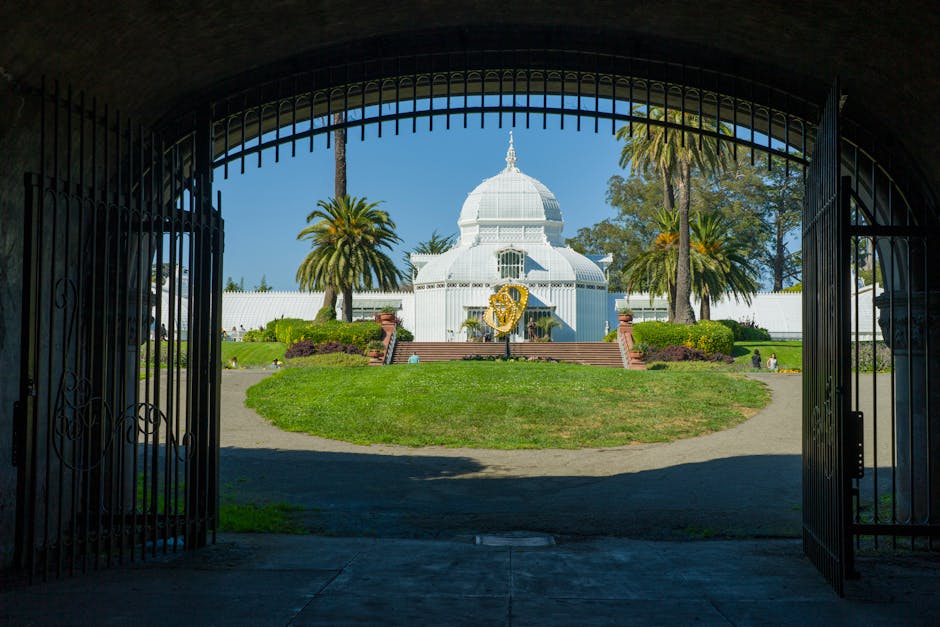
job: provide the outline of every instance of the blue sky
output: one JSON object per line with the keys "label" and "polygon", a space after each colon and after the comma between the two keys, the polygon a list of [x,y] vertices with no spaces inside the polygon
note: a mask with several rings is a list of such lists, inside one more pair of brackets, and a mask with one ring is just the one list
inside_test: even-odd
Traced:
{"label": "blue sky", "polygon": [[[434,229],[443,234],[457,233],[456,221],[467,194],[485,179],[504,169],[509,136],[508,124],[502,129],[488,119],[486,129],[479,129],[479,118],[465,130],[456,118],[449,132],[436,122],[434,133],[423,129],[412,135],[409,122],[398,137],[387,126],[380,140],[372,127],[362,142],[358,129],[351,131],[347,149],[349,194],[384,201],[382,205],[396,223],[401,240],[392,257],[401,268],[402,252],[429,238]],[[298,143],[298,156],[291,159],[289,148],[281,151],[281,161],[275,164],[273,152],[264,156],[264,164],[259,170],[254,159],[247,160],[245,174],[240,174],[238,165],[231,167],[228,181],[219,169],[214,186],[222,192],[222,214],[225,221],[224,276],[244,281],[249,290],[259,283],[263,274],[275,290],[296,290],[295,272],[310,245],[295,238],[318,201],[333,194],[333,152],[326,149],[325,137],[317,137],[314,152],[309,154],[307,142]],[[581,226],[589,226],[614,214],[605,201],[608,177],[621,172],[618,162],[621,146],[609,132],[593,133],[593,122],[584,122],[591,130],[576,132],[573,119],[566,121],[566,130],[541,129],[513,128],[519,167],[523,172],[542,181],[558,198],[565,222],[565,235],[571,237]]]}

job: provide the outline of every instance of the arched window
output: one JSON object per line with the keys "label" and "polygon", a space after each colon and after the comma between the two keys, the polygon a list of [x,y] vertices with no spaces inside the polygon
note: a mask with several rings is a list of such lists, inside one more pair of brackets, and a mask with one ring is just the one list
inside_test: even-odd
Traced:
{"label": "arched window", "polygon": [[522,277],[524,273],[524,265],[525,253],[522,251],[511,249],[498,252],[498,270],[500,279],[518,279]]}

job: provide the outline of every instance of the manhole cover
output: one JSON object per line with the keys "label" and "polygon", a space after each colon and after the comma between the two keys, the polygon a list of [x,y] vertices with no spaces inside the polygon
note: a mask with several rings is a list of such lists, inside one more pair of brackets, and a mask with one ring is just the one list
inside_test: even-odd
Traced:
{"label": "manhole cover", "polygon": [[501,535],[485,534],[475,535],[475,544],[486,546],[509,547],[533,547],[550,546],[556,544],[554,537],[546,535],[518,534],[505,534]]}

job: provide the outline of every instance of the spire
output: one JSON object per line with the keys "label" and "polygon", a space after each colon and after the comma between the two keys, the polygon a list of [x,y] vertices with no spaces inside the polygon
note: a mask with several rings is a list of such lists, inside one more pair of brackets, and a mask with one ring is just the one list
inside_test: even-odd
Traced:
{"label": "spire", "polygon": [[506,157],[506,161],[507,165],[506,170],[509,171],[519,171],[519,170],[516,164],[517,162],[512,131],[510,131],[510,137],[509,146]]}

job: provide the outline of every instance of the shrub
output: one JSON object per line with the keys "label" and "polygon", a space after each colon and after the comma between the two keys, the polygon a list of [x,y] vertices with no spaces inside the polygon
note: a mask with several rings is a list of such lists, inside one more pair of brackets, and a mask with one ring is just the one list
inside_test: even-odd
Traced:
{"label": "shrub", "polygon": [[864,342],[857,344],[853,342],[851,348],[851,352],[850,363],[852,368],[855,368],[856,360],[856,352],[858,355],[858,372],[887,372],[891,371],[891,349],[883,342],[876,342],[875,346],[873,351],[871,342]]}
{"label": "shrub", "polygon": [[336,342],[315,343],[308,340],[302,340],[292,344],[285,354],[286,359],[320,354],[341,353],[360,355],[364,352],[358,346]]}
{"label": "shrub", "polygon": [[603,339],[604,342],[615,342],[617,339],[618,329],[613,329],[604,336]]}
{"label": "shrub", "polygon": [[684,325],[657,321],[650,321],[633,324],[633,331],[635,342],[645,342],[653,348],[664,348],[668,346],[682,346],[688,338],[688,326]]}
{"label": "shrub", "polygon": [[561,363],[558,359],[548,356],[537,356],[531,357],[521,356],[511,356],[508,358],[504,355],[466,355],[460,358],[463,361],[479,361],[502,362],[532,362]]}
{"label": "shrub", "polygon": [[684,345],[700,350],[707,354],[722,353],[728,355],[732,352],[734,343],[733,333],[729,329],[717,322],[709,320],[704,320],[688,327],[688,336]]}
{"label": "shrub", "polygon": [[242,342],[263,342],[267,340],[264,339],[265,331],[261,330],[252,329],[245,332],[242,337]]}
{"label": "shrub", "polygon": [[359,367],[368,366],[370,362],[369,358],[365,356],[345,353],[329,353],[327,354],[318,354],[294,358],[286,360],[285,366],[291,368],[318,367]]}
{"label": "shrub", "polygon": [[662,348],[653,349],[648,352],[646,361],[653,362],[703,361],[726,363],[733,363],[733,358],[726,354],[716,353],[710,355],[699,349],[686,346],[670,346]]}
{"label": "shrub", "polygon": [[316,315],[315,321],[319,323],[328,321],[332,320],[336,320],[336,313],[335,308],[329,307],[323,307],[319,309]]}
{"label": "shrub", "polygon": [[273,332],[275,341],[281,342],[289,346],[294,342],[300,339],[299,334],[300,329],[311,323],[298,318],[282,318],[269,322],[266,328],[266,332]]}
{"label": "shrub", "polygon": [[384,343],[380,340],[372,340],[368,342],[366,349],[370,351],[384,351],[385,347]]}
{"label": "shrub", "polygon": [[399,326],[397,330],[397,339],[400,341],[413,341],[414,337],[413,333],[403,327]]}
{"label": "shrub", "polygon": [[303,328],[295,339],[309,341],[315,344],[330,342],[337,342],[354,345],[363,351],[371,340],[382,340],[383,333],[381,325],[373,321],[361,321],[348,323],[341,321],[328,321],[328,322],[308,324]]}
{"label": "shrub", "polygon": [[[164,342],[159,342],[159,350],[154,342],[150,342],[150,354],[151,364],[156,367],[167,367],[169,352],[168,344]],[[177,344],[174,349],[173,361],[171,365],[174,367],[178,364],[183,367],[188,366],[188,353],[186,349]],[[145,345],[140,348],[140,360],[142,366],[146,361],[146,354],[147,346]]]}
{"label": "shrub", "polygon": [[718,322],[705,320],[692,325],[686,325],[656,321],[643,322],[633,325],[634,340],[638,343],[645,343],[653,349],[661,349],[671,346],[683,346],[694,348],[707,354],[718,353],[731,354],[734,341],[732,331]]}
{"label": "shrub", "polygon": [[276,342],[277,340],[275,330],[277,320],[272,320],[262,329],[260,330],[261,334],[261,342]]}
{"label": "shrub", "polygon": [[756,325],[753,320],[745,320],[741,322],[728,319],[725,319],[716,321],[732,331],[734,341],[739,342],[746,341],[750,342],[757,341],[772,341],[769,332],[765,329]]}
{"label": "shrub", "polygon": [[669,362],[652,362],[647,364],[646,370],[660,370],[683,371],[708,371],[721,370],[723,367],[721,363],[715,362],[689,361]]}

